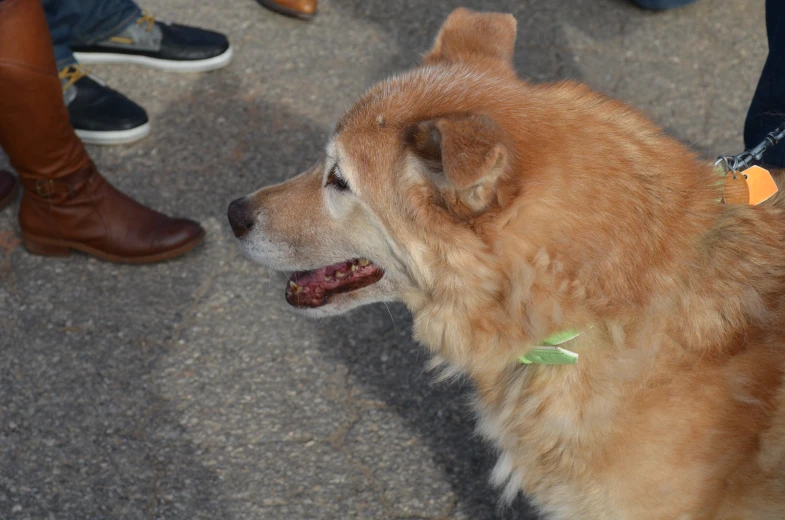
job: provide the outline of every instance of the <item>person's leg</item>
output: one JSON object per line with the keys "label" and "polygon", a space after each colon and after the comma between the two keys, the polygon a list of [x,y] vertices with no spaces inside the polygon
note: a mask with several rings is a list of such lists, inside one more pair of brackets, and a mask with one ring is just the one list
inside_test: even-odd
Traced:
{"label": "person's leg", "polygon": [[[132,0],[42,0],[53,41],[57,46],[63,39],[67,45],[90,43],[101,40],[122,29],[143,15],[140,9]],[[60,57],[56,54],[58,65],[61,65]]]}
{"label": "person's leg", "polygon": [[99,173],[74,132],[64,103],[43,9],[38,0],[0,0],[0,144],[20,178],[23,189],[19,212],[19,222],[25,247],[32,252],[45,255],[64,255],[75,249],[109,261],[142,263],[168,259],[190,250],[202,241],[205,232],[196,222],[168,217],[143,206],[112,187]]}
{"label": "person's leg", "polygon": [[142,11],[132,0],[78,0],[81,5],[83,15],[78,25],[74,28],[72,44],[84,44],[97,42],[118,32],[142,16]]}
{"label": "person's leg", "polygon": [[142,107],[102,83],[91,78],[79,67],[70,47],[81,38],[88,37],[101,38],[107,33],[136,20],[141,14],[137,6],[128,0],[42,0],[53,45],[59,73],[64,92],[63,96],[68,110],[71,123],[78,136],[86,143],[97,144],[116,144],[132,142],[149,135],[150,127],[147,115]]}
{"label": "person's leg", "polygon": [[[754,147],[762,141],[766,134],[772,131],[785,122],[785,2],[781,0],[766,0],[766,21],[769,49],[769,53],[749,109],[745,123],[744,134],[745,145],[747,149]],[[781,142],[763,156],[763,162],[772,166],[785,167],[785,142]]]}
{"label": "person's leg", "polygon": [[73,29],[79,22],[81,15],[80,0],[42,0],[49,30],[54,49],[55,58],[59,69],[76,63],[70,48],[70,44],[72,40]]}
{"label": "person's leg", "polygon": [[697,0],[633,0],[634,3],[640,7],[652,10],[666,10],[684,6],[695,2]]}

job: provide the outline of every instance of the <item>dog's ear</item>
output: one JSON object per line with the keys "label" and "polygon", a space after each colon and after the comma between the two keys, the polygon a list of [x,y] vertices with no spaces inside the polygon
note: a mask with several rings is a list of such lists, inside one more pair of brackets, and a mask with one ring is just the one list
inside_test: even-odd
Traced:
{"label": "dog's ear", "polygon": [[419,159],[427,168],[438,188],[452,194],[456,202],[469,209],[471,213],[479,213],[489,205],[495,195],[497,181],[507,169],[509,157],[504,130],[486,116],[473,114],[461,114],[421,122],[410,127],[407,136],[408,144]]}
{"label": "dog's ear", "polygon": [[423,64],[428,65],[443,62],[450,62],[455,63],[469,60],[474,56],[482,56],[488,58],[493,58],[512,67],[512,60],[516,35],[517,22],[512,15],[496,13],[481,13],[462,8],[458,8],[450,14],[439,31],[434,46],[424,58]]}

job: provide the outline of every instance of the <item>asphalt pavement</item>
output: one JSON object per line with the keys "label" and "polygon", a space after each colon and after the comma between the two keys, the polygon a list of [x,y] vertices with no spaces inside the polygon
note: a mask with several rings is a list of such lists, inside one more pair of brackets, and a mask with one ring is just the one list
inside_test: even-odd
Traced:
{"label": "asphalt pavement", "polygon": [[[102,172],[118,187],[154,208],[200,220],[209,232],[204,246],[179,260],[152,266],[114,265],[76,254],[64,259],[30,256],[18,242],[17,204],[0,213],[0,520],[177,519],[248,520],[263,519],[534,519],[523,497],[507,508],[497,506],[498,493],[487,482],[494,451],[474,435],[474,420],[467,405],[470,386],[434,383],[424,368],[427,353],[410,339],[411,318],[401,305],[367,307],[340,318],[311,322],[292,314],[283,298],[285,279],[244,259],[236,247],[224,214],[229,201],[261,186],[289,178],[316,161],[337,117],[372,83],[418,62],[450,10],[459,6],[515,13],[519,26],[515,62],[521,75],[536,82],[572,78],[633,104],[706,157],[742,151],[742,123],[767,51],[762,2],[755,0],[700,0],[696,5],[666,13],[643,12],[623,0],[321,0],[319,17],[308,24],[268,12],[251,0],[149,0],[142,6],[166,19],[228,32],[235,51],[235,61],[224,70],[202,74],[169,74],[134,66],[95,66],[95,74],[147,108],[153,127],[151,136],[134,145],[88,148]],[[586,157],[586,161],[613,161],[613,157]]]}

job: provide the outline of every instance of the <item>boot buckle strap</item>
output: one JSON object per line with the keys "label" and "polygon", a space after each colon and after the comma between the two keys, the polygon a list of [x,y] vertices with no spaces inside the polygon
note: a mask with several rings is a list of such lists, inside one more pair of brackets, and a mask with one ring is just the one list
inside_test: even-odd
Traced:
{"label": "boot buckle strap", "polygon": [[57,178],[42,178],[28,177],[24,174],[21,178],[23,186],[41,198],[49,198],[59,194],[64,194],[74,198],[77,189],[86,182],[92,182],[97,172],[91,161],[87,165],[68,175]]}
{"label": "boot buckle strap", "polygon": [[69,194],[70,196],[74,196],[75,192],[70,183],[59,181],[52,179],[37,179],[35,183],[35,189],[36,193],[39,197],[46,198],[51,197],[59,193]]}

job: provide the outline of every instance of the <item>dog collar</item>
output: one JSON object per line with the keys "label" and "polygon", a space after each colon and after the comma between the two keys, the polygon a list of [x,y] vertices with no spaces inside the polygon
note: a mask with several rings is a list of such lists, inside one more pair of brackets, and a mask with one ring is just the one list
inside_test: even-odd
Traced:
{"label": "dog collar", "polygon": [[545,338],[540,346],[535,347],[519,358],[519,362],[523,364],[537,364],[560,365],[573,364],[577,363],[579,355],[576,353],[558,346],[579,336],[582,332],[572,329],[568,329],[554,334]]}

